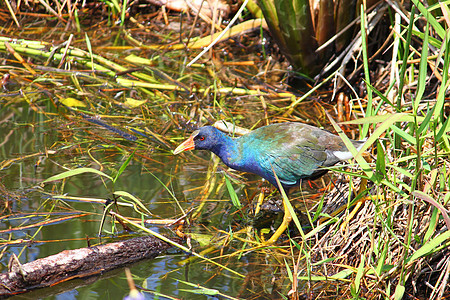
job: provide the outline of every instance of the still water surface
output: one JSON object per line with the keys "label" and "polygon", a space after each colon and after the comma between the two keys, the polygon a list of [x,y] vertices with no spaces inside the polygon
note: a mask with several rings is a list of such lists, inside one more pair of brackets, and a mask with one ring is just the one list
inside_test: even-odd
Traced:
{"label": "still water surface", "polygon": [[[1,201],[8,201],[10,207],[4,211],[0,224],[1,237],[5,242],[2,246],[1,264],[2,272],[6,272],[10,255],[14,252],[23,264],[68,249],[87,247],[86,237],[92,238],[91,243],[96,244],[103,204],[69,200],[61,201],[52,199],[52,195],[62,194],[73,197],[85,197],[105,199],[111,196],[112,190],[129,192],[139,198],[150,211],[155,214],[155,218],[176,218],[182,215],[178,205],[151,172],[173,192],[184,210],[198,206],[199,194],[204,183],[210,158],[210,153],[190,154],[187,162],[182,156],[174,157],[167,151],[153,151],[150,155],[154,162],[145,159],[133,160],[113,187],[111,183],[102,181],[98,175],[84,174],[67,179],[62,188],[61,183],[40,186],[42,180],[66,170],[63,168],[86,167],[101,168],[96,162],[100,162],[103,172],[110,174],[126,160],[128,153],[122,153],[114,149],[102,149],[102,145],[77,145],[81,147],[89,147],[96,161],[75,146],[63,143],[64,130],[57,126],[64,126],[28,108],[11,105],[0,110],[0,134],[1,138],[0,157],[3,167],[0,171],[0,181],[7,192]],[[180,281],[184,281],[215,289],[220,292],[233,297],[249,297],[258,293],[265,298],[283,286],[284,282],[273,282],[273,276],[279,263],[264,255],[251,252],[238,256],[226,256],[218,261],[247,276],[243,279],[197,259],[190,263],[182,262],[189,256],[175,249],[153,260],[143,261],[130,267],[137,285],[146,287],[153,292],[145,294],[146,299],[167,299],[163,296],[154,296],[153,291],[171,297],[187,299],[224,299],[220,295],[198,295],[184,290],[196,290]],[[77,280],[17,297],[23,299],[47,298],[52,299],[121,299],[129,293],[123,269],[119,269],[105,274],[99,279]],[[218,229],[228,231],[241,221],[230,203],[228,194],[222,189],[209,197],[213,199],[202,209],[202,214],[191,227],[184,227],[187,232],[209,234],[208,238],[214,239]],[[47,226],[26,228],[21,228],[41,221],[88,212],[88,216],[71,218]],[[117,226],[115,234],[107,234],[112,229],[109,221],[105,226],[104,240],[130,235]],[[217,248],[209,255],[216,256],[234,252],[241,244],[231,245],[224,249]],[[176,236],[170,228],[150,225],[150,229],[169,236]],[[121,207],[120,214],[130,217],[140,217],[132,209]],[[22,239],[30,241],[11,245],[8,241],[18,241]],[[193,240],[194,251],[204,250]],[[238,188],[240,198],[245,200],[246,195]],[[216,176],[223,181],[223,175],[219,172]]]}

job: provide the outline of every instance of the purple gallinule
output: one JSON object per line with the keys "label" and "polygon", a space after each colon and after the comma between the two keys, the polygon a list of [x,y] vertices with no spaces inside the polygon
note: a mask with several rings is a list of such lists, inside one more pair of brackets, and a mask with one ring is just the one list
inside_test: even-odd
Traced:
{"label": "purple gallinule", "polygon": [[[233,138],[211,126],[205,126],[193,132],[191,136],[174,150],[174,155],[189,150],[208,150],[216,154],[229,168],[256,174],[264,178],[279,189],[273,172],[275,172],[284,190],[288,192],[290,188],[298,185],[302,179],[310,180],[317,179],[327,172],[326,168],[334,165],[339,162],[353,158],[340,137],[329,132],[310,125],[294,122],[286,122],[261,127],[249,133],[237,138]],[[365,141],[351,141],[358,151]],[[268,241],[274,242],[273,237]]]}

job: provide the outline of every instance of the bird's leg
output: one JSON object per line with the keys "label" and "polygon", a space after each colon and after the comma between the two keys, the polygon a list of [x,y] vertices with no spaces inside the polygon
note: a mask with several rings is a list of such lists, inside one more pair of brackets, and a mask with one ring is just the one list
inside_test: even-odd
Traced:
{"label": "bird's leg", "polygon": [[264,199],[264,190],[261,190],[261,191],[258,197],[258,201],[256,206],[254,215],[256,216],[260,211],[262,203]]}
{"label": "bird's leg", "polygon": [[256,216],[260,211],[261,209],[262,204],[264,200],[266,192],[271,192],[265,187],[261,187],[261,189],[260,193],[258,197],[258,201],[256,206],[254,215]]}
{"label": "bird's leg", "polygon": [[[344,235],[346,228],[348,224],[358,211],[362,205],[366,201],[367,197],[363,197],[357,201],[354,208],[353,209],[343,222],[340,227],[341,234]],[[356,197],[365,191],[367,187],[367,179],[363,178],[362,178],[358,189],[356,193]]]}
{"label": "bird's leg", "polygon": [[266,243],[268,244],[272,244],[276,242],[277,240],[283,233],[287,228],[289,224],[292,220],[292,216],[290,212],[286,203],[286,201],[290,201],[287,197],[283,197],[284,216],[281,224],[275,232],[271,237]]}
{"label": "bird's leg", "polygon": [[[343,234],[344,235],[347,225],[367,199],[367,197],[361,197],[363,198],[359,199],[355,205],[355,207],[352,211],[343,222],[340,227],[341,234]],[[361,178],[361,181],[359,185],[358,189],[355,194],[356,196],[354,197],[358,197],[358,195],[362,194],[367,188],[367,179],[365,178]],[[366,152],[364,155],[366,160],[371,163],[371,158]]]}
{"label": "bird's leg", "polygon": [[284,211],[284,215],[282,223],[272,236],[266,243],[268,244],[272,244],[276,242],[277,240],[286,229],[292,219],[292,216],[289,210],[287,202],[289,201],[289,199],[287,195],[289,191],[285,191],[272,165],[272,170],[277,183],[279,192],[282,196]]}

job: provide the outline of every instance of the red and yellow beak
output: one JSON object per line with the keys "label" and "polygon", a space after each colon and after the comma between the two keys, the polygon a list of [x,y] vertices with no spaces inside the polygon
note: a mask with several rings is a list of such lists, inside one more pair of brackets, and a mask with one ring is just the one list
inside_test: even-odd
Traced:
{"label": "red and yellow beak", "polygon": [[178,154],[182,152],[195,149],[194,136],[195,135],[191,135],[188,139],[178,146],[173,152],[174,155]]}

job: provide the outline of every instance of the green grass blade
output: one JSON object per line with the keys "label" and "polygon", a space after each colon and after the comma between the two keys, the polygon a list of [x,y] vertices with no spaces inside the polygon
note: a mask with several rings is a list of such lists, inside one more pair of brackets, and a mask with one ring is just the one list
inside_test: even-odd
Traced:
{"label": "green grass blade", "polygon": [[412,145],[416,145],[416,138],[411,135],[405,131],[397,127],[396,125],[392,124],[390,127],[394,133],[395,133],[410,144]]}
{"label": "green grass blade", "polygon": [[440,203],[428,195],[421,191],[415,191],[411,194],[416,197],[422,200],[427,202],[437,208],[441,212],[445,222],[448,230],[450,230],[450,218],[445,207]]}
{"label": "green grass blade", "polygon": [[122,200],[125,200],[123,201],[128,202],[124,197],[130,199],[136,211],[140,213],[140,212],[136,207],[136,206],[141,208],[147,215],[153,215],[140,200],[131,194],[125,191],[115,191],[114,194],[115,195],[123,197]]}
{"label": "green grass blade", "polygon": [[174,193],[155,175],[146,168],[145,168],[147,172],[155,178],[166,190],[169,194],[174,200],[177,204],[177,205],[183,214],[185,214],[185,212],[181,205],[180,204]]}
{"label": "green grass blade", "polygon": [[413,100],[413,113],[417,116],[417,110],[420,103],[427,84],[427,77],[428,55],[428,51],[429,23],[426,24],[425,34],[424,39],[422,45],[422,49],[419,68],[418,85],[415,97]]}
{"label": "green grass blade", "polygon": [[[333,119],[330,115],[327,114],[330,121],[336,131],[341,138],[347,148],[351,153],[359,165],[366,175],[368,177],[372,180],[373,178],[374,180],[374,175],[372,169],[372,168],[367,162],[361,155],[358,155],[358,152],[349,139],[342,130]],[[362,153],[366,149],[370,146],[369,141],[374,135],[370,135],[372,136],[368,139],[363,147],[360,152]],[[375,142],[376,138],[375,137],[371,143]]]}
{"label": "green grass blade", "polygon": [[450,130],[450,118],[447,118],[447,119],[436,135],[436,141],[440,141],[444,134],[444,133],[448,133]]}
{"label": "green grass blade", "polygon": [[89,38],[87,33],[85,31],[85,39],[87,48],[90,55],[91,64],[92,70],[94,70],[94,66],[93,55],[92,46]]}
{"label": "green grass blade", "polygon": [[311,276],[311,278],[309,278],[305,276],[298,276],[298,279],[301,280],[322,281],[335,280],[342,280],[348,282],[349,280],[345,279],[349,276],[354,273],[354,270],[350,269],[346,269],[344,270],[339,272],[334,275],[330,276]]}
{"label": "green grass blade", "polygon": [[[370,77],[367,47],[368,49],[366,31],[367,33],[366,22],[367,16],[364,9],[364,5],[361,4],[361,42],[364,71],[365,79],[366,83],[370,84]],[[373,105],[372,100],[372,89],[367,88],[367,107],[365,113],[365,117],[369,117],[373,115],[372,106]],[[369,128],[369,124],[364,124],[360,135],[364,138],[367,136]]]}
{"label": "green grass blade", "polygon": [[378,176],[382,176],[384,179],[386,176],[386,163],[385,152],[380,142],[378,140],[377,145],[377,150],[376,167],[376,171],[378,175]]}
{"label": "green grass blade", "polygon": [[385,240],[384,242],[383,240],[383,249],[380,255],[379,254],[377,265],[375,269],[377,276],[381,276],[381,274],[384,268],[387,255],[389,247],[389,240]]}
{"label": "green grass blade", "polygon": [[213,295],[217,295],[221,293],[218,290],[214,289],[207,288],[203,287],[198,284],[194,284],[189,282],[184,281],[179,279],[178,281],[190,286],[197,288],[194,290],[181,289],[179,290],[196,294],[208,295],[212,296]]}
{"label": "green grass blade", "polygon": [[154,231],[124,217],[116,213],[110,211],[111,215],[112,215],[138,228],[143,231],[148,233],[166,242],[171,245],[180,249],[181,250],[191,254],[197,257],[215,265],[224,269],[235,275],[239,276],[239,277],[243,278],[247,277],[242,274],[210,259],[199,254],[174,241]]}
{"label": "green grass blade", "polygon": [[289,211],[292,218],[295,224],[301,235],[303,240],[306,240],[305,235],[302,228],[295,211],[291,204],[289,199],[286,194],[276,173],[272,166],[272,170],[274,175],[281,194],[285,205]]}
{"label": "green grass blade", "polygon": [[430,220],[428,224],[428,228],[423,238],[423,241],[426,242],[434,235],[436,234],[436,229],[438,222],[439,217],[438,212],[439,210],[436,208],[435,207],[430,218]]}
{"label": "green grass blade", "polygon": [[435,104],[428,112],[420,126],[417,133],[420,136],[425,129],[429,127],[430,123],[430,121],[433,115],[435,110],[436,106]]}
{"label": "green grass blade", "polygon": [[360,263],[358,267],[353,286],[354,288],[354,297],[356,297],[359,295],[361,283],[362,278],[364,274],[365,264],[365,256],[361,254],[361,258]]}
{"label": "green grass blade", "polygon": [[98,235],[100,239],[101,238],[101,234],[106,220],[106,217],[108,214],[109,209],[114,205],[114,201],[111,201],[104,209],[102,214],[102,218],[99,227]]}
{"label": "green grass blade", "polygon": [[449,243],[450,237],[450,230],[448,230],[426,243],[409,257],[406,262],[409,264],[411,264],[421,257],[425,256],[433,252],[436,247],[445,242]]}
{"label": "green grass blade", "polygon": [[117,172],[117,173],[114,177],[113,182],[115,183],[120,175],[121,175],[128,165],[133,157],[136,150],[131,153],[125,162],[122,164]]}
{"label": "green grass blade", "polygon": [[230,181],[227,176],[225,176],[225,180],[227,189],[229,193],[233,206],[239,209],[242,208],[242,204],[241,204],[237,195]]}
{"label": "green grass blade", "polygon": [[294,282],[292,281],[294,280],[292,272],[288,263],[286,260],[287,259],[284,259],[285,267],[288,274],[288,275],[290,282]]}
{"label": "green grass blade", "polygon": [[41,183],[47,183],[53,181],[64,179],[69,177],[85,173],[91,173],[99,175],[103,177],[105,177],[113,181],[112,177],[96,169],[90,168],[79,168],[71,170],[49,177]]}
{"label": "green grass blade", "polygon": [[125,23],[126,14],[127,10],[127,6],[128,2],[127,0],[123,0],[122,6],[121,9],[121,22],[120,26],[123,27]]}
{"label": "green grass blade", "polygon": [[[364,79],[366,86],[372,91],[374,92],[381,98],[382,102],[388,103],[391,107],[396,109],[394,105],[384,94],[379,91],[368,82],[365,81],[365,79]],[[377,115],[374,117],[379,117],[383,115]],[[365,118],[369,117],[373,117],[371,116],[366,116]]]}
{"label": "green grass blade", "polygon": [[394,299],[397,300],[402,300],[404,295],[405,289],[405,287],[401,284],[399,283],[396,287],[394,295]]}
{"label": "green grass blade", "polygon": [[446,34],[446,31],[442,26],[431,13],[429,13],[427,9],[424,5],[422,0],[411,0],[421,13],[427,20],[436,32],[440,37],[443,40]]}
{"label": "green grass blade", "polygon": [[[405,114],[393,114],[386,119],[386,121],[381,124],[367,140],[364,145],[358,153],[348,137],[344,133],[342,130],[332,118],[329,114],[327,114],[330,121],[336,131],[341,138],[348,149],[352,154],[356,161],[368,178],[372,181],[377,181],[377,177],[372,170],[372,168],[362,156],[361,154],[373,144],[383,133],[389,129],[391,125],[400,120],[409,116]],[[406,193],[386,180],[381,180],[380,183],[390,188],[394,191],[403,195]]]}
{"label": "green grass blade", "polygon": [[312,230],[305,234],[304,238],[307,239],[311,237],[312,237],[317,234],[323,230],[332,223],[334,223],[338,221],[340,219],[336,218],[330,218],[330,219],[316,227]]}
{"label": "green grass blade", "polygon": [[445,119],[443,110],[445,99],[446,92],[449,86],[448,78],[448,74],[450,62],[450,57],[448,49],[449,49],[450,43],[450,33],[445,36],[445,40],[443,42],[447,47],[444,56],[444,64],[442,72],[442,81],[439,90],[437,98],[435,113],[436,114],[435,118],[437,119],[440,118],[442,123],[444,119]]}

